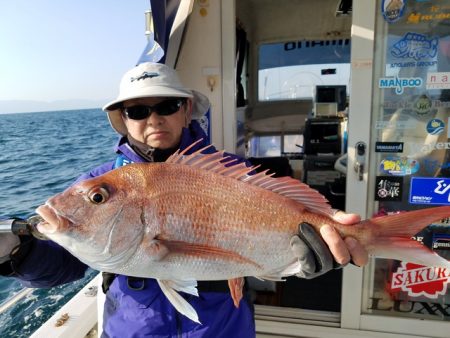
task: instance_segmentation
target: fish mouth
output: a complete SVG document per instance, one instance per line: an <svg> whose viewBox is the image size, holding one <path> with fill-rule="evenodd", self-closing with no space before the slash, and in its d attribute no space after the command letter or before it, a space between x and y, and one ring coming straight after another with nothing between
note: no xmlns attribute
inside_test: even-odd
<svg viewBox="0 0 450 338"><path fill-rule="evenodd" d="M40 206L35 210L44 220L37 224L37 230L42 233L47 235L52 234L66 230L70 226L71 222L66 218L58 214L56 210L49 204L44 205Z"/></svg>

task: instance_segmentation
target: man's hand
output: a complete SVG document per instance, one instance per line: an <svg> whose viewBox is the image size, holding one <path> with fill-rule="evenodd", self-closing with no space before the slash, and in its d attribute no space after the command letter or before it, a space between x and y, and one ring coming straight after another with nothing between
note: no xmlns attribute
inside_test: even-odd
<svg viewBox="0 0 450 338"><path fill-rule="evenodd" d="M320 232L321 236L316 233L312 226L306 223L299 224L299 231L298 236L292 236L290 244L295 256L299 259L303 270L297 276L303 278L311 279L327 272L336 267L340 267L345 265L352 261L355 265L362 266L368 263L368 253L355 238L349 237L342 239L338 232L331 225L325 225L321 227ZM358 214L349 214L339 211L332 217L338 222L349 225L357 223L361 220Z"/></svg>
<svg viewBox="0 0 450 338"><path fill-rule="evenodd" d="M333 227L328 225L323 225L320 230L322 237L334 257L334 259L338 264L345 265L352 261L352 263L358 266L363 266L367 264L368 260L368 253L357 240L351 237L347 237L343 239ZM334 220L343 224L349 225L358 223L360 220L360 216L356 214L347 214L339 210L333 217Z"/></svg>

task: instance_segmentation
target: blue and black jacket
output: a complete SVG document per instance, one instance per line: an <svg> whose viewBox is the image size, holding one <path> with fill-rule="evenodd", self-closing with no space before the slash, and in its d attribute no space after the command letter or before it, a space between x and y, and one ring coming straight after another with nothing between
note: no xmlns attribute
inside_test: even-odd
<svg viewBox="0 0 450 338"><path fill-rule="evenodd" d="M196 310L202 324L198 324L177 312L165 296L154 279L140 279L116 274L106 294L103 322L103 337L215 337L255 337L255 329L253 307L247 296L241 302L239 308L235 308L226 281L198 282L199 297L181 293ZM55 242L27 239L26 248L26 255L21 254L20 259L12 260L10 275L21 280L25 286L47 288L77 280L83 277L88 267ZM116 147L117 159L106 163L81 176L78 180L82 180L100 175L128 162L147 162L134 151L123 137ZM197 122L193 121L188 128L183 129L180 148L184 149L198 139L206 140L205 134ZM207 145L205 140L190 148L191 153ZM214 152L215 148L210 148L207 152Z"/></svg>

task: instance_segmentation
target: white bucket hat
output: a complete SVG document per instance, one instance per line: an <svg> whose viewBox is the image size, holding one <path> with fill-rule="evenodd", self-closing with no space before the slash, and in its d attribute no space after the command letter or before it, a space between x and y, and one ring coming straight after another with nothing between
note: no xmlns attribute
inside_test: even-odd
<svg viewBox="0 0 450 338"><path fill-rule="evenodd" d="M103 110L107 112L111 126L121 135L127 135L127 130L121 116L121 110L123 101L139 98L156 97L184 97L191 98L193 102L192 119L201 119L210 107L210 103L207 97L200 93L186 88L181 82L175 70L163 64L146 62L138 65L125 73L120 84L119 94L116 100L110 102L103 107Z"/></svg>

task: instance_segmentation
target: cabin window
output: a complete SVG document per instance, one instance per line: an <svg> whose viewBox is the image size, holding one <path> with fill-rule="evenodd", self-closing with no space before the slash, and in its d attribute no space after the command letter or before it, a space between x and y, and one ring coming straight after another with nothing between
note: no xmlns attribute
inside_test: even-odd
<svg viewBox="0 0 450 338"><path fill-rule="evenodd" d="M258 83L258 101L294 100L301 99L314 99L315 89L317 85L346 85L348 94L350 75L350 39L339 39L337 40L302 41L294 41L278 43L263 44L259 46Z"/></svg>
<svg viewBox="0 0 450 338"><path fill-rule="evenodd" d="M296 135L284 135L284 143L282 151L283 155L290 157L295 157L299 155L303 154L303 135L298 134Z"/></svg>
<svg viewBox="0 0 450 338"><path fill-rule="evenodd" d="M272 135L270 136L254 136L250 139L249 144L249 157L266 157L281 156L281 136Z"/></svg>
<svg viewBox="0 0 450 338"><path fill-rule="evenodd" d="M289 134L287 135L253 135L250 139L248 145L248 152L247 157L270 157L285 156L292 158L301 157L303 153L303 135L299 134Z"/></svg>

